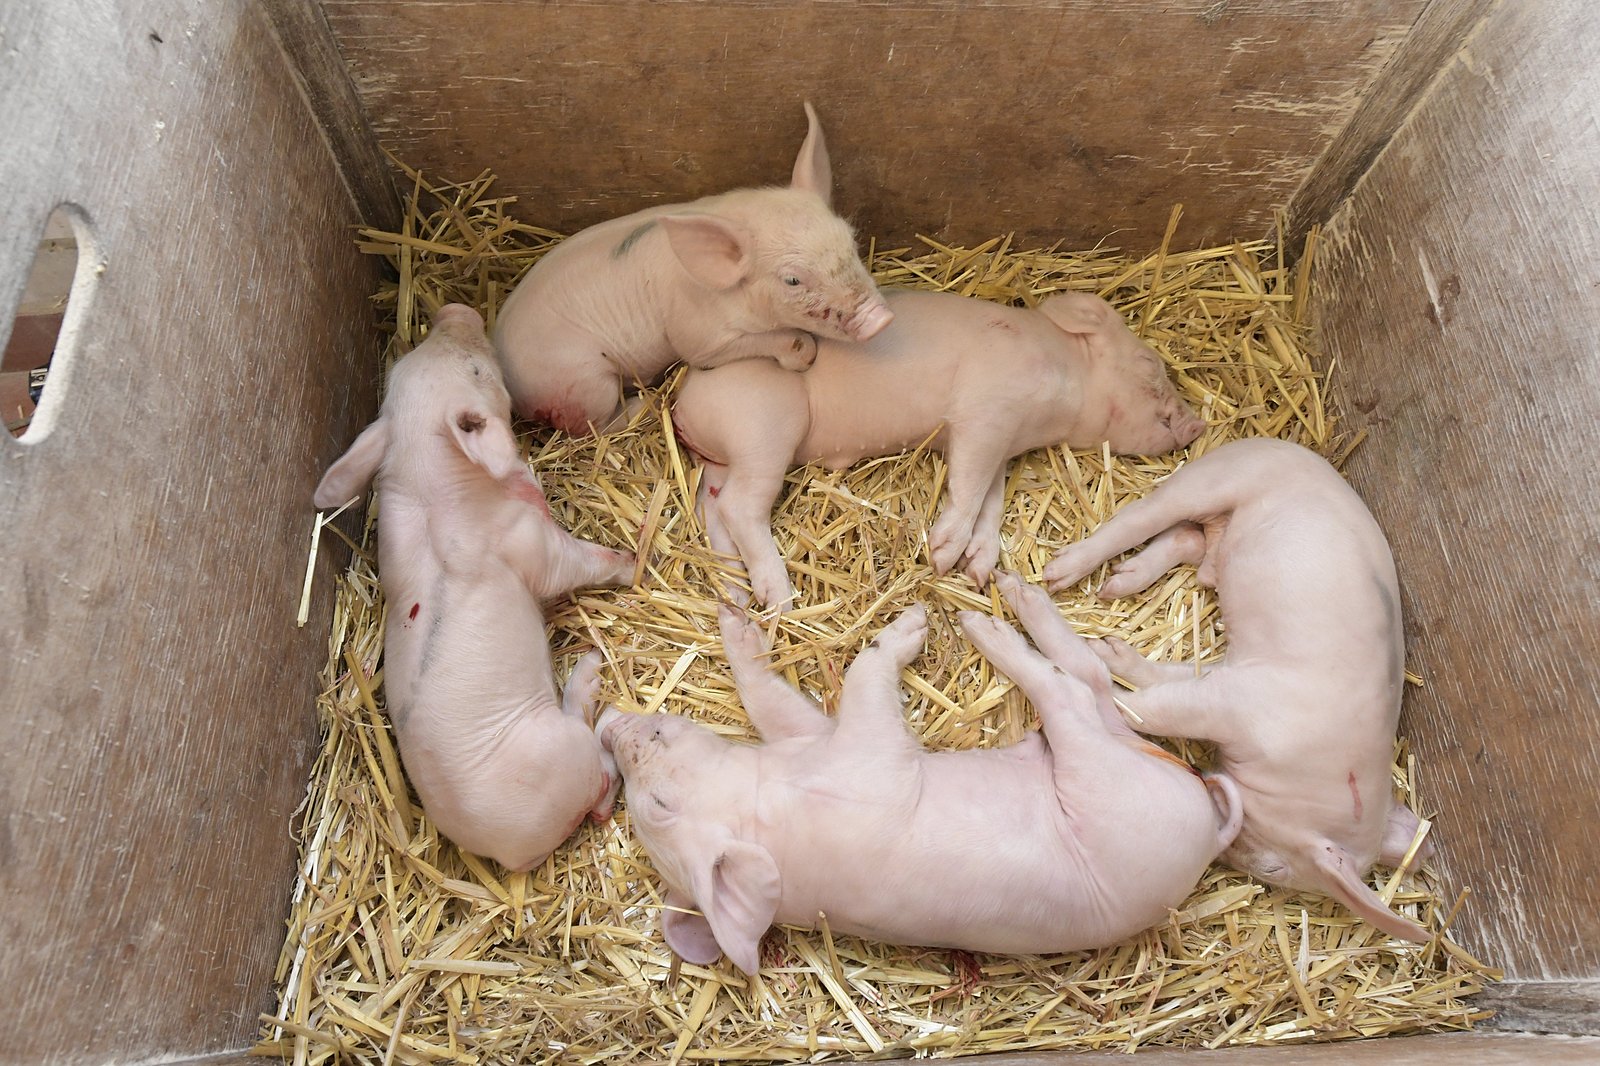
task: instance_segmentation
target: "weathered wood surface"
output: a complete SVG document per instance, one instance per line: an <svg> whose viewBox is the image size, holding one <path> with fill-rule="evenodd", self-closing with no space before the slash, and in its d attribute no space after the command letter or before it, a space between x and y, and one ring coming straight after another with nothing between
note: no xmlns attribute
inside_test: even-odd
<svg viewBox="0 0 1600 1066"><path fill-rule="evenodd" d="M1216 1049L1141 1048L1133 1058L1124 1052L1039 1052L996 1054L971 1058L973 1066L1084 1066L1119 1063L1123 1066L1589 1066L1600 1061L1600 1039L1504 1034L1463 1033L1402 1037L1317 1044Z"/></svg>
<svg viewBox="0 0 1600 1066"><path fill-rule="evenodd" d="M1474 999L1474 1005L1497 1012L1489 1024L1496 1028L1525 1032L1579 1034L1600 1037L1600 979L1577 981L1529 981L1507 982L1492 985Z"/></svg>
<svg viewBox="0 0 1600 1066"><path fill-rule="evenodd" d="M1464 40L1493 5L1494 0L1430 0L1411 30L1365 94L1354 111L1292 198L1288 210L1288 247L1298 250L1309 227L1324 222L1349 194L1429 86L1452 59Z"/></svg>
<svg viewBox="0 0 1600 1066"><path fill-rule="evenodd" d="M16 306L44 219L59 202L75 203L89 222L84 254L100 269L89 293L74 295L50 387L60 389L53 429L34 444L0 439L0 892L0 1062L149 1061L247 1046L273 1000L271 983L295 868L289 816L302 797L315 741L314 675L325 660L332 560L324 561L310 627L294 628L317 477L374 410L371 260L356 254L349 233L357 213L262 11L242 0L11 0L0 7L0 309Z"/></svg>
<svg viewBox="0 0 1600 1066"><path fill-rule="evenodd" d="M736 186L785 181L805 127L801 99L817 104L832 148L838 204L863 233L901 244L920 234L967 243L1014 230L1021 241L1109 242L1142 250L1158 244L1173 203L1185 204L1185 246L1261 236L1351 115L1424 6L1425 0L1175 0L1008 0L979 4L950 0L875 3L721 0L643 4L622 0L528 4L456 0L322 0L379 140L409 164L458 181L493 167L524 218L568 231L654 203L683 201Z"/></svg>
<svg viewBox="0 0 1600 1066"><path fill-rule="evenodd" d="M1392 539L1403 589L1409 659L1427 684L1409 693L1403 723L1422 759L1424 807L1436 816L1446 890L1470 886L1475 893L1456 927L1466 944L1515 978L1592 980L1600 970L1600 494L1594 476L1600 465L1600 240L1594 198L1599 185L1600 20L1585 0L1497 6L1383 153L1332 226L1321 260L1321 322L1351 425L1371 431L1350 465L1351 477Z"/></svg>
<svg viewBox="0 0 1600 1066"><path fill-rule="evenodd" d="M393 180L391 167L375 138L317 0L266 0L265 6L277 36L338 163L339 169L367 225L392 231L400 224L400 201Z"/></svg>

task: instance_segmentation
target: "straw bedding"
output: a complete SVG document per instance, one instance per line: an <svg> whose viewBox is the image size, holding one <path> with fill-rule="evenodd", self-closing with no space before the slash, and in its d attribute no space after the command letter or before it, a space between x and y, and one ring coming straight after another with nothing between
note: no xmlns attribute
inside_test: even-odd
<svg viewBox="0 0 1600 1066"><path fill-rule="evenodd" d="M1426 869L1376 881L1403 911L1440 934L1424 946L1390 942L1325 898L1270 889L1214 866L1171 920L1109 950L1044 957L982 956L884 945L820 931L774 930L763 943L763 971L748 981L729 966L676 965L658 932L662 890L629 826L625 797L611 823L586 825L540 869L515 875L443 842L408 789L382 709L382 599L370 517L338 589L319 713L327 733L298 825L302 846L287 941L279 965L280 1009L265 1021L257 1053L304 1062L607 1062L949 1055L1015 1049L1264 1044L1467 1027L1481 1015L1463 998L1497 975L1449 940L1448 926L1467 894L1444 898ZM1112 251L1017 251L1001 238L976 247L873 251L878 280L1028 304L1059 288L1103 293L1167 360L1180 390L1211 423L1189 458L1240 436L1297 440L1339 463L1359 441L1342 435L1303 318L1314 243L1291 272L1272 241L1173 252L1176 210L1161 250L1137 260ZM959 748L1010 743L1036 722L1028 705L953 629L950 612L966 607L1005 613L997 598L928 568L926 543L944 474L939 456L921 450L835 473L809 468L792 473L774 516L775 537L791 564L800 608L768 623L789 679L830 701L839 693L842 666L893 615L917 600L930 606L929 647L905 674L909 719L931 747ZM699 473L665 423L677 375L668 377L628 428L594 440L533 427L523 439L559 519L578 536L641 553L634 588L582 591L548 618L560 678L589 646L605 652L605 697L623 709L691 715L735 740L753 736L721 658L714 611L724 563L708 549L691 507ZM431 186L417 174L402 233L362 232L362 247L393 262L398 279L374 298L394 334L389 359L414 346L436 307L459 299L492 315L519 275L560 237L514 220L487 175L465 184ZM1083 535L1171 471L1182 456L1143 460L1055 448L1013 462L1006 487L1003 564L1035 577L1057 548ZM1117 633L1158 659L1207 662L1226 644L1213 597L1182 567L1138 597L1105 605L1078 591L1056 597L1062 612L1085 635ZM1422 816L1430 813L1414 757L1397 744L1394 787ZM1173 750L1203 765L1207 752L1178 742Z"/></svg>

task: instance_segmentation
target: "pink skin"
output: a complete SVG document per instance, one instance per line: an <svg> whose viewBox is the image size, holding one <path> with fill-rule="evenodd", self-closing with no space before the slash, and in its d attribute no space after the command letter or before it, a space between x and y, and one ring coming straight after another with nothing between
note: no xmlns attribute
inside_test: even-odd
<svg viewBox="0 0 1600 1066"><path fill-rule="evenodd" d="M1418 825L1414 814L1394 802L1390 770L1403 684L1403 644L1396 577L1387 541L1358 496L1324 460L1302 447L1273 439L1232 442L1181 468L1146 498L1130 503L1088 537L1060 551L1044 572L1052 590L1075 586L1108 559L1148 541L1146 549L1116 566L1098 591L1104 600L1137 593L1178 563L1198 563L1200 583L1217 588L1228 636L1228 656L1197 678L1191 665L1151 663L1117 639L1089 643L1116 674L1139 690L1120 696L1142 732L1212 741L1219 747L1220 773L1235 780L1244 799L1244 826L1226 861L1267 883L1327 893L1391 936L1423 942L1427 931L1390 911L1363 878L1375 861L1398 865Z"/></svg>
<svg viewBox="0 0 1600 1066"><path fill-rule="evenodd" d="M823 912L831 929L895 943L991 952L1038 953L1088 949L1112 944L1165 919L1239 827L1232 784L1212 785L1126 728L1112 707L1109 676L1039 588L1011 580L1002 587L1040 648L1036 652L1012 627L986 615L961 613L965 635L1023 689L1039 710L1044 729L1007 748L958 752L927 752L904 722L897 680L922 647L927 625L920 604L903 613L861 652L847 672L835 719L764 666L761 630L728 605L721 609L722 640L741 698L765 743L736 745L682 716L604 711L598 726L625 779L630 819L668 888L661 924L670 947L690 963L710 964L723 952L745 973L757 972L759 939L773 922L812 927Z"/></svg>
<svg viewBox="0 0 1600 1066"><path fill-rule="evenodd" d="M553 520L537 479L522 460L509 425L509 400L477 312L460 304L440 309L427 339L393 368L382 412L323 477L314 498L320 509L344 503L374 479L381 513L380 568L387 601L384 672L387 705L406 768L434 824L456 844L519 871L539 864L582 822L585 813L607 818L620 778L587 724L599 684L597 652L581 660L558 698L541 605L586 585L628 583L635 558L573 537Z"/></svg>
<svg viewBox="0 0 1600 1066"><path fill-rule="evenodd" d="M986 584L998 560L1006 460L1031 449L1058 444L1090 448L1107 440L1115 453L1156 454L1189 444L1205 425L1179 398L1159 357L1135 337L1109 303L1086 293L1058 294L1031 311L945 293L886 292L897 325L865 344L822 341L812 368L802 375L761 360L689 373L676 400L673 419L685 442L711 464L705 479L758 599L771 606L785 607L793 595L786 568L770 534L770 513L788 468L819 460L834 470L913 446L939 431L932 443L948 461L948 499L928 539L932 565L940 574L959 566L979 585Z"/></svg>
<svg viewBox="0 0 1600 1066"><path fill-rule="evenodd" d="M804 370L816 355L816 336L864 341L882 330L892 317L856 252L852 228L831 211L831 166L817 117L808 102L809 131L797 158L790 187L737 190L688 203L655 207L596 225L563 241L532 268L509 297L497 321L494 339L517 411L575 434L607 427L623 417L622 390L653 382L675 361L703 368L755 357L769 357L789 369Z"/></svg>

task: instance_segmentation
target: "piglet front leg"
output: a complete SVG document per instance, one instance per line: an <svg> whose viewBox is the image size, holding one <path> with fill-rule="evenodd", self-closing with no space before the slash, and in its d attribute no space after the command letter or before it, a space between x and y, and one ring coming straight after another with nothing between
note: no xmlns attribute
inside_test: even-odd
<svg viewBox="0 0 1600 1066"><path fill-rule="evenodd" d="M600 670L604 660L600 651L594 650L579 659L567 681L562 697L562 715L578 719L591 728L596 725L599 713ZM597 744L604 777L601 791L589 813L594 822L602 822L611 817L616 797L621 785L621 778L612 752Z"/></svg>
<svg viewBox="0 0 1600 1066"><path fill-rule="evenodd" d="M775 359L785 370L804 371L814 363L817 352L817 340L812 334L798 329L779 329L763 333L742 335L710 353L694 360L694 365L705 369L744 359L764 357Z"/></svg>

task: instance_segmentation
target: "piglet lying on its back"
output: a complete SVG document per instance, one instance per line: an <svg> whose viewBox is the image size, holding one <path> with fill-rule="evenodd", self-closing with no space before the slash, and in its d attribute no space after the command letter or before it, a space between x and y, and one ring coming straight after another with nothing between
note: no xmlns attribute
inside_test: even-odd
<svg viewBox="0 0 1600 1066"><path fill-rule="evenodd" d="M848 669L836 719L763 667L761 630L729 606L721 609L722 638L741 698L765 743L740 746L681 716L604 711L597 727L626 781L629 817L669 888L662 920L668 944L687 961L710 964L723 952L746 974L757 971L759 939L773 922L811 926L824 911L831 929L895 943L1011 953L1068 951L1110 945L1167 917L1238 828L1237 797L1225 783L1213 792L1186 766L1132 734L1111 706L1109 675L1057 613L1044 592L1008 577L1001 586L1039 645L1036 652L1011 627L984 614L962 613L963 632L1036 704L1044 729L1007 748L951 752L925 751L902 717L899 674L922 647L927 621L920 605L907 611L871 641Z"/></svg>
<svg viewBox="0 0 1600 1066"><path fill-rule="evenodd" d="M537 480L522 461L509 425L509 400L477 312L460 304L441 308L426 341L394 365L380 416L328 471L314 494L317 507L337 506L374 480L381 513L380 570L387 601L384 674L387 704L406 769L435 825L458 845L519 870L538 864L592 812L605 817L615 792L614 773L581 712L598 684L598 661L593 655L578 663L563 702L557 696L541 604L583 585L625 583L633 571L633 556L574 538L554 521Z"/></svg>
<svg viewBox="0 0 1600 1066"><path fill-rule="evenodd" d="M1189 664L1152 664L1120 640L1093 641L1090 646L1139 691L1121 697L1146 733L1210 740L1218 745L1220 775L1234 778L1244 799L1244 825L1226 860L1267 883L1325 892L1391 936L1427 941L1423 927L1392 912L1363 878L1375 861L1398 865L1419 826L1414 814L1394 800L1390 769L1403 683L1403 642L1396 575L1387 541L1360 498L1323 458L1293 443L1260 439L1232 442L1181 468L1146 497L1128 504L1088 537L1060 551L1044 573L1054 589L1075 585L1106 560L1148 541L1143 551L1118 565L1098 591L1106 599L1138 593L1179 562L1197 564L1199 582L1216 588L1228 636L1227 657L1198 678Z"/></svg>

